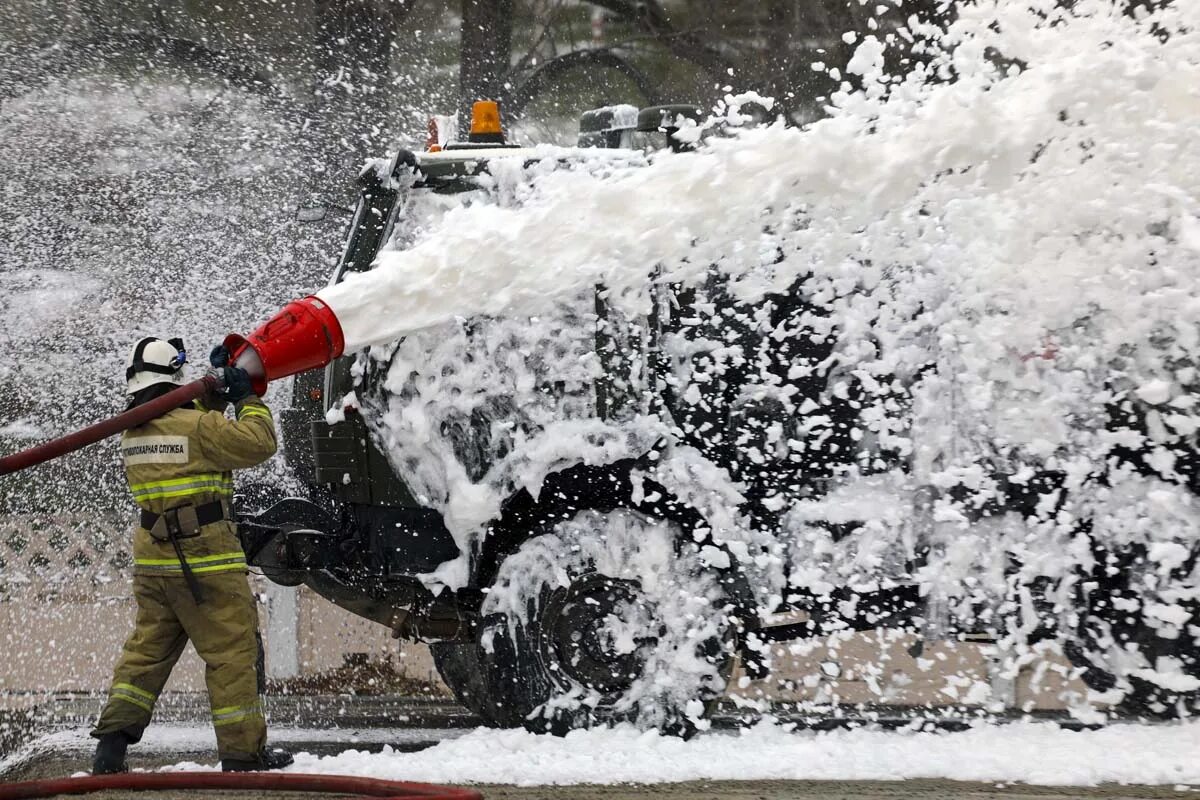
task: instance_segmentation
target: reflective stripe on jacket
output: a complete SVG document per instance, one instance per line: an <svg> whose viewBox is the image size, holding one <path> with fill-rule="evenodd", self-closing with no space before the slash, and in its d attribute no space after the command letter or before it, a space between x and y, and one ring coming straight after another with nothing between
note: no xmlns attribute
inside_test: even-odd
<svg viewBox="0 0 1200 800"><path fill-rule="evenodd" d="M253 466L272 456L278 446L271 411L254 395L237 404L235 421L218 412L183 407L122 434L121 452L131 493L139 508L158 514L188 504L199 506L215 501L230 500L233 493L232 470ZM179 539L184 555L195 574L246 569L245 560L232 521L224 520L201 527L200 535ZM183 575L171 543L156 541L140 524L134 535L134 572L145 575Z"/></svg>

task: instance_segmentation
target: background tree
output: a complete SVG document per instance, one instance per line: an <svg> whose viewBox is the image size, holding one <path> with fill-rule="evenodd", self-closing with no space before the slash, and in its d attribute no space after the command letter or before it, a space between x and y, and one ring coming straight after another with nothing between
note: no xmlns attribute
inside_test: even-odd
<svg viewBox="0 0 1200 800"><path fill-rule="evenodd" d="M559 0L540 3L530 0L537 8L531 49L513 60L510 96L518 111L534 96L525 84L550 71L564 77L567 69L554 70L556 63L583 70L614 69L650 76L648 83L671 88L674 100L707 103L718 98L726 86L739 90L751 89L775 98L781 111L797 122L819 116L821 103L845 78L845 66L863 35L874 35L897 42L895 32L913 15L928 17L937 15L934 0L903 3L861 3L856 0L695 0L597 0L585 5ZM601 9L606 17L604 40L579 46L580 14L589 9ZM537 69L531 68L540 53L543 57ZM660 89L652 94L662 97L668 93Z"/></svg>
<svg viewBox="0 0 1200 800"><path fill-rule="evenodd" d="M462 21L460 29L459 106L463 124L468 120L471 102L478 99L500 100L506 93L505 84L510 72L514 0L462 0Z"/></svg>

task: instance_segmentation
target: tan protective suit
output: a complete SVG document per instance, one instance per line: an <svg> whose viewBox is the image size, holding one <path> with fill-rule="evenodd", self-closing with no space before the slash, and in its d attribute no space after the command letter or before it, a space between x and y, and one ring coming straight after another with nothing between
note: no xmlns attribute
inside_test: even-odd
<svg viewBox="0 0 1200 800"><path fill-rule="evenodd" d="M139 523L133 539L134 568L133 589L138 606L135 627L116 666L109 696L92 736L121 731L137 742L151 718L156 699L189 639L206 665L206 680L220 757L251 760L265 747L266 727L258 686L257 610L247 582L245 558L228 512L233 489L232 470L253 466L269 458L276 450L276 434L269 409L254 395L236 404L236 422L215 411L180 408L124 434L120 446L130 489L140 509L160 516L171 509L181 525L177 541L202 593L200 604L193 596L172 542L158 539ZM225 518L198 526L194 509L214 510L213 502L224 503Z"/></svg>

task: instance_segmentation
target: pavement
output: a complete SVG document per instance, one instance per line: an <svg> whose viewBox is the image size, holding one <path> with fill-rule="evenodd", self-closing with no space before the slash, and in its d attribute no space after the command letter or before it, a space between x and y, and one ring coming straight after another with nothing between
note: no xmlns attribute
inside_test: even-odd
<svg viewBox="0 0 1200 800"><path fill-rule="evenodd" d="M398 751L416 751L481 725L478 718L450 701L392 696L304 695L269 697L271 743L324 756L352 749L376 752L388 746ZM12 782L72 774L89 766L95 742L87 733L104 699L84 694L66 694L44 698L41 702L0 711L0 782ZM201 693L167 693L157 703L154 721L141 742L130 749L130 764L149 769L187 761L215 765L215 739L209 724L207 695Z"/></svg>
<svg viewBox="0 0 1200 800"><path fill-rule="evenodd" d="M1106 786L1087 788L999 785L936 780L887 781L692 781L668 784L638 785L627 784L526 787L507 785L478 784L470 786L486 800L665 800L1075 800L1179 800L1181 792L1168 787ZM188 792L186 800L259 800L268 797L272 800L325 800L334 796L294 792L244 793L221 791ZM178 793L137 792L137 800L180 800ZM130 800L129 792L103 792L87 795L94 800Z"/></svg>
<svg viewBox="0 0 1200 800"><path fill-rule="evenodd" d="M1065 798L1095 798L1099 800L1178 798L1181 790L1171 787L1104 786L1092 788L1065 788L962 783L941 780L891 781L711 781L645 785L586 785L526 787L506 785L474 785L489 800L610 800L651 797L673 800L786 800L960 800L1061 800ZM476 728L480 721L452 701L391 696L306 695L269 697L272 743L325 756L351 750L378 752L386 746L398 751L417 751ZM0 784L77 774L88 767L95 742L86 734L102 700L88 695L59 695L34 703L10 703L7 710L0 709L0 731L6 731L6 750L0 750ZM188 761L208 769L216 766L215 743L207 718L207 697L201 693L164 695L144 741L130 750L130 766L147 770ZM912 717L903 710L883 709L871 713L870 723L886 726L910 724ZM856 723L853 719L795 718L805 728L824 728ZM220 797L229 800L265 796L257 792L188 792L188 798ZM717 727L733 727L739 720L736 709L726 709L713 720ZM952 729L968 723L968 718L941 713L934 724ZM107 792L91 795L102 800L130 796L126 793ZM270 794L284 800L314 796L297 793ZM143 800L178 794L138 793Z"/></svg>

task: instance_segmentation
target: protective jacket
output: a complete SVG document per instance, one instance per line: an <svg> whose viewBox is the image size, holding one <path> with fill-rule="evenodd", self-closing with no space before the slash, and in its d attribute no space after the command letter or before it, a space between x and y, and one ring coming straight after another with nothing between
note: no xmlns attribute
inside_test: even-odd
<svg viewBox="0 0 1200 800"><path fill-rule="evenodd" d="M150 721L157 698L189 640L206 664L205 675L221 759L254 760L266 745L266 725L261 702L261 655L256 606L246 578L246 561L228 510L233 490L232 470L261 463L276 451L276 437L270 410L252 395L236 405L236 420L227 419L220 411L183 407L123 434L121 452L131 492L140 510L134 537L134 592L138 616L115 669L109 698L91 735L98 737L119 731L136 743ZM188 581L180 554L193 575Z"/></svg>
<svg viewBox="0 0 1200 800"><path fill-rule="evenodd" d="M181 408L122 434L121 452L131 493L138 506L150 515L141 514L133 541L134 575L182 575L182 567L172 545L162 534L151 536L149 516L188 506L199 508L224 503L227 509L233 493L232 470L256 465L273 455L276 449L276 435L270 411L256 396L250 396L236 405L236 422L216 411ZM178 540L186 561L196 575L227 571L245 572L245 558L228 512L220 520L201 525L189 513L178 517Z"/></svg>

